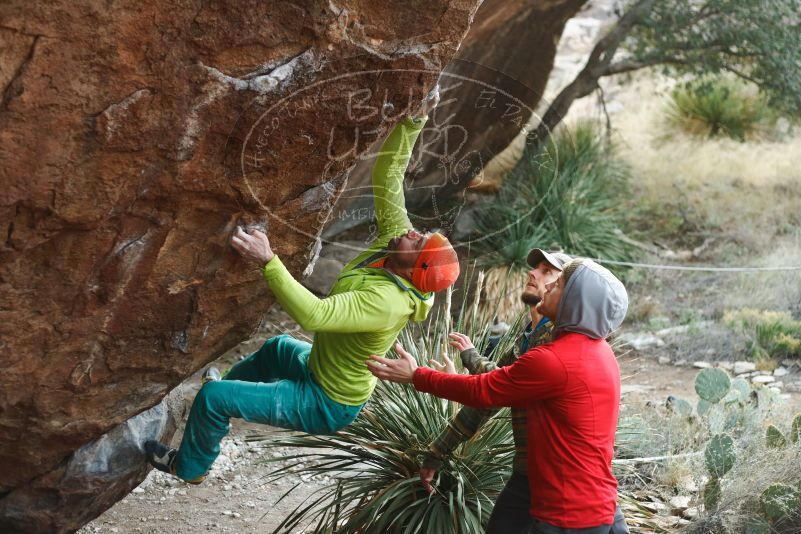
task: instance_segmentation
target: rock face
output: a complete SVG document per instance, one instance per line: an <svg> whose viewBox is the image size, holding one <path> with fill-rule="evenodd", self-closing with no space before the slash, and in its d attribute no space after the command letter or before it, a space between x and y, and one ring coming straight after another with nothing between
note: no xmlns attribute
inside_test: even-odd
<svg viewBox="0 0 801 534"><path fill-rule="evenodd" d="M558 43L566 22L578 12L587 0L484 0L456 58L445 70L441 78L442 101L421 135L408 179L407 202L419 219L412 221L422 228L440 227L449 230L459 214L464 190L474 177L478 178L472 185L481 184L480 172L490 160L505 149L526 124L543 96L554 62ZM332 237L369 219L370 199L363 195L353 194L368 184L372 162L369 158L360 163L350 175L348 186L336 208L334 217L325 232L325 237Z"/></svg>
<svg viewBox="0 0 801 534"><path fill-rule="evenodd" d="M133 489L147 474L148 466L142 462L144 440L155 439L168 442L181 421L186 409L183 392L179 385L161 403L129 419L94 441L84 445L53 469L5 495L0 502L0 524L5 532L31 531L36 532L55 532L75 529L98 511L105 510Z"/></svg>
<svg viewBox="0 0 801 534"><path fill-rule="evenodd" d="M314 259L318 234L342 186L345 172L364 150L425 95L456 50L473 17L479 0L383 3L360 0L275 2L254 0L86 3L13 0L0 4L0 229L0 430L0 520L22 531L72 530L114 502L141 478L141 470L127 470L91 486L90 495L108 492L103 498L68 504L81 510L68 514L56 511L66 501L46 498L25 512L13 497L29 486L40 496L65 484L80 485L76 474L63 475L65 469L93 471L70 456L79 448L156 404L185 377L253 332L271 301L257 270L242 263L227 243L237 223L267 227L275 250L297 276Z"/></svg>

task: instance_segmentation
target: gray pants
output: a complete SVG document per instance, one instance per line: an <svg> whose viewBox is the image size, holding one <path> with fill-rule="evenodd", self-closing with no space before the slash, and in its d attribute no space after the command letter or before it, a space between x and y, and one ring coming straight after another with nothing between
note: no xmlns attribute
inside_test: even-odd
<svg viewBox="0 0 801 534"><path fill-rule="evenodd" d="M529 515L531 501L528 477L514 471L496 501L485 534L630 534L622 512L619 507L615 511L614 524L585 529L564 529L536 520Z"/></svg>
<svg viewBox="0 0 801 534"><path fill-rule="evenodd" d="M561 528L533 518L533 522L527 534L629 534L629 530L627 526L622 512L619 506L615 508L614 523L610 525L602 525L595 527L571 529L573 528Z"/></svg>

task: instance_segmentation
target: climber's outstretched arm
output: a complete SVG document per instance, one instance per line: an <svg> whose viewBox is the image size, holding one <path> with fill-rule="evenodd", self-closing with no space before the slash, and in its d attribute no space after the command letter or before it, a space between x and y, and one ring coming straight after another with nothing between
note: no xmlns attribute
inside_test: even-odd
<svg viewBox="0 0 801 534"><path fill-rule="evenodd" d="M416 141L426 122L428 114L434 109L439 101L438 85L431 91L415 116L406 117L394 127L379 151L372 173L372 183L378 233L377 241L384 241L403 233L412 227L407 215L403 185L405 173Z"/></svg>

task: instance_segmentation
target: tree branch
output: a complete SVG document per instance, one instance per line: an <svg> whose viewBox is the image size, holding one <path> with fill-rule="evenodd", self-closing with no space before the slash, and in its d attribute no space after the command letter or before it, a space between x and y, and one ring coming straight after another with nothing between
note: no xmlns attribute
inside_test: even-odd
<svg viewBox="0 0 801 534"><path fill-rule="evenodd" d="M627 60L623 60L608 66L604 71L602 76L607 76L625 73L635 71L662 63L665 58L653 58L639 61Z"/></svg>
<svg viewBox="0 0 801 534"><path fill-rule="evenodd" d="M742 71L740 63L744 63L764 55L758 51L739 50L739 44L718 35L706 35L707 42L698 45L692 41L662 43L665 49L661 50L657 43L656 48L645 53L643 58L627 58L613 62L619 47L634 26L641 24L656 4L656 0L638 0L630 9L623 13L611 28L594 46L583 68L575 78L561 90L545 111L537 127L528 133L526 150L535 149L546 140L557 125L563 120L575 100L587 96L600 87L599 82L601 77L631 72L658 65L672 65L678 67L691 67L697 65L701 70L714 71L727 71L742 79L760 86L766 84L749 75L748 70ZM690 27L697 27L698 23L712 17L729 15L718 10L715 2L707 0L694 17L689 17L685 23ZM684 28L676 28L674 33L681 33Z"/></svg>
<svg viewBox="0 0 801 534"><path fill-rule="evenodd" d="M584 67L574 80L563 89L547 109L536 129L529 134L527 141L535 146L547 139L554 127L560 123L575 100L588 95L598 87L598 81L600 77L604 76L620 44L632 28L652 7L657 0L640 0L630 9L624 13L608 33L596 43Z"/></svg>
<svg viewBox="0 0 801 534"><path fill-rule="evenodd" d="M758 86L762 85L760 81L742 72L735 68L728 65L722 65L722 68L727 71Z"/></svg>
<svg viewBox="0 0 801 534"><path fill-rule="evenodd" d="M611 138L612 130L611 120L606 104L605 94L603 89L600 84L597 87L598 99L605 117L606 127L606 139L607 145L611 142Z"/></svg>

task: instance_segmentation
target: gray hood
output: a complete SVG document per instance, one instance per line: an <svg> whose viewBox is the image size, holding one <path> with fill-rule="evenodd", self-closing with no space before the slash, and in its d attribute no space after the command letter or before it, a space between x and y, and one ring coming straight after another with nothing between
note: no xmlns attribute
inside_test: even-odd
<svg viewBox="0 0 801 534"><path fill-rule="evenodd" d="M554 337L567 332L577 332L595 339L606 338L621 325L628 309L628 297L624 285L609 270L590 260L583 260L569 278L561 296L556 315Z"/></svg>

